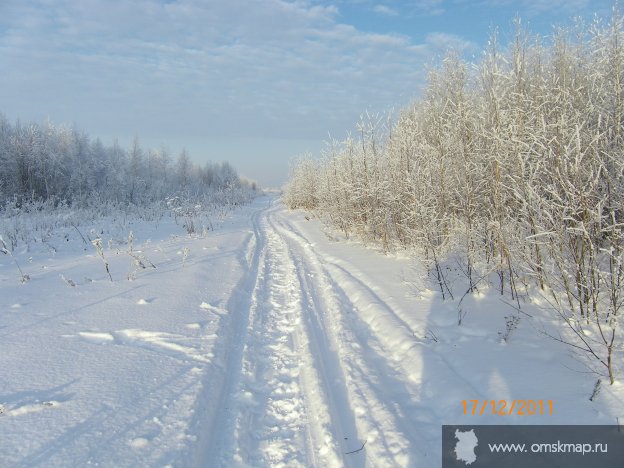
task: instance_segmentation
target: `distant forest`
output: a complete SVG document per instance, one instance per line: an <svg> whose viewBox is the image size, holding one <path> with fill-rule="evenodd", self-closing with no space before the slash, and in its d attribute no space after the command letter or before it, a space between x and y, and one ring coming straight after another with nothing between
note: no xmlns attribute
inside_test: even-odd
<svg viewBox="0 0 624 468"><path fill-rule="evenodd" d="M208 163L203 166L194 165L185 149L175 158L165 149L154 150L141 148L137 137L129 149L124 149L116 143L107 147L100 141L73 127L64 125L56 126L50 122L41 123L11 123L0 113L0 207L10 201L12 205L35 201L49 201L76 206L101 202L110 202L135 205L146 205L169 196L180 195L190 199L201 197L210 192L225 191L256 190L255 183L241 179L229 163Z"/></svg>

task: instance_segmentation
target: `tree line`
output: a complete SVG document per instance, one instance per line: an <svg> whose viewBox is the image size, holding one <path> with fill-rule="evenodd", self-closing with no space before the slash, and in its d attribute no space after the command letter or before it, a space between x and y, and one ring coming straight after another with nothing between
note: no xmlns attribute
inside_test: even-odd
<svg viewBox="0 0 624 468"><path fill-rule="evenodd" d="M52 122L24 124L18 121L12 124L0 113L0 207L10 201L12 205L35 201L50 201L73 205L82 205L96 203L100 201L136 205L146 205L169 196L180 195L196 198L213 191L256 189L255 183L242 180L229 163L206 163L203 167L193 163L185 149L175 158L165 149L154 150L141 148L137 137L129 149L124 149L116 142L110 147L74 127L65 125L55 126Z"/></svg>
<svg viewBox="0 0 624 468"><path fill-rule="evenodd" d="M548 38L531 35L517 20L511 42L502 47L494 34L478 63L469 63L456 53L449 53L438 68L431 70L423 96L401 111L396 120L365 114L357 128L357 133L340 142L332 141L319 161L307 155L294 163L284 197L289 207L312 210L347 236L354 234L385 247L422 250L444 297L452 294L440 264L451 254L459 259L471 292L493 277L501 294L509 294L515 299L533 289L547 298L552 309L570 329L572 338L555 337L588 354L603 366L612 383L615 378L614 356L623 344L617 333L624 300L624 29L622 19L615 9L612 18L585 24L579 20L571 27L559 28Z"/></svg>

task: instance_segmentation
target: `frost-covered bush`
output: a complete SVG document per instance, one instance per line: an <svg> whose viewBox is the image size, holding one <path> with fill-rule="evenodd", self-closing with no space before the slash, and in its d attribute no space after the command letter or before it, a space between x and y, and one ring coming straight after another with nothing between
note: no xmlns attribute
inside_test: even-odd
<svg viewBox="0 0 624 468"><path fill-rule="evenodd" d="M533 286L548 299L571 333L575 345L597 359L614 381L613 353L623 343L616 334L624 307L624 68L624 24L616 9L608 24L600 20L557 31L551 39L532 37L518 25L513 42L502 48L493 36L479 63L471 64L452 52L431 74L423 96L401 111L393 125L383 118L367 116L359 124L357 136L331 145L319 162L306 157L295 164L283 198L290 207L312 210L346 234L355 233L365 240L379 243L386 248L420 249L428 260L443 294L449 292L439 263L451 253L461 257L458 262L471 291L494 275L500 294L510 294L516 301Z"/></svg>

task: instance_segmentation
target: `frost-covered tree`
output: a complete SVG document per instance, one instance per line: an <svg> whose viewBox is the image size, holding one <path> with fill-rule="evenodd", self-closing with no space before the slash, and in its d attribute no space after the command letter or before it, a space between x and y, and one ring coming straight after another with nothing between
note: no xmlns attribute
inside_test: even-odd
<svg viewBox="0 0 624 468"><path fill-rule="evenodd" d="M600 361L613 383L615 378L614 351L622 342L617 333L624 302L624 23L616 9L610 21L557 29L551 40L529 35L516 20L513 40L502 48L495 33L478 63L468 63L452 52L432 71L422 97L400 112L393 126L367 116L359 123L357 133L341 142L333 142L319 161L308 156L294 163L284 197L290 207L312 210L347 235L354 233L367 240L381 243L386 250L394 246L423 251L444 296L452 294L440 266L441 260L452 254L468 279L468 292L476 288L480 280L496 274L500 294L510 294L519 303L520 288L527 295L533 287L547 298L572 334L565 341Z"/></svg>
<svg viewBox="0 0 624 468"><path fill-rule="evenodd" d="M208 193L216 193L227 187L226 197L250 191L251 184L240 179L230 164L208 164L210 177L205 177L203 171L191 161L186 150L182 154L175 168L171 167L171 158L167 150L144 150L136 137L128 152L116 142L107 148L99 139L91 139L87 134L72 127L54 125L50 122L24 124L18 121L13 125L0 113L0 212L7 203L18 208L28 202L49 202L53 205L61 203L77 205L101 205L105 202L141 205L162 201L168 196L180 195L200 197Z"/></svg>

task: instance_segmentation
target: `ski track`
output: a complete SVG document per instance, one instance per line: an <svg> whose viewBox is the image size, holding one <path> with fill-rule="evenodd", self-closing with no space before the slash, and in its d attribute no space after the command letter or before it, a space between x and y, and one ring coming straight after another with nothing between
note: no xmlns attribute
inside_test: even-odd
<svg viewBox="0 0 624 468"><path fill-rule="evenodd" d="M244 250L239 256L238 262L246 268L246 272L235 288L225 308L229 313L222 321L217 334L220 337L216 345L214 370L206 374L204 381L204 399L200 401L195 412L195 420L192 424L196 433L200 434L195 450L184 464L195 466L222 466L221 457L225 443L225 434L232 432L232 416L233 396L241 376L241 365L244 346L246 339L247 325L249 321L252 298L249 292L254 289L260 266L260 259L264 246L264 237L260 235L259 219L263 211L257 211L251 217L252 229Z"/></svg>
<svg viewBox="0 0 624 468"><path fill-rule="evenodd" d="M437 463L437 452L432 453L443 414L418 402L434 394L441 398L439 387L464 389L471 386L439 355L429 355L444 371L445 378L435 388L421 381L423 353L427 346L397 308L359 272L353 273L330 257L325 258L314 250L306 237L284 217L281 204L273 199L272 204L252 215L253 232L249 239L245 257L239 260L249 267L226 308L230 313L230 319L223 324L216 353L219 366L205 383L205 403L197 423L203 436L194 463L206 466L412 466L428 461ZM445 398L455 403L458 397L452 390Z"/></svg>
<svg viewBox="0 0 624 468"><path fill-rule="evenodd" d="M278 228L290 245L295 259L300 265L301 271L308 271L307 275L314 278L317 290L322 291L322 302L318 304L316 312L327 316L324 327L333 334L333 340L339 344L338 352L349 394L348 400L356 416L360 445L366 443L362 452L366 457L355 465L385 466L389 465L408 466L414 462L411 453L418 452L419 458L426 457L425 444L415 425L417 421L416 414L399 404L389 405L387 401L397 401L403 404L418 399L418 388L410 385L403 376L397 373L382 354L378 339L361 319L356 304L321 264L319 260L302 240L302 236L291 226ZM370 303L377 310L382 302ZM388 399L389 393L397 398Z"/></svg>

